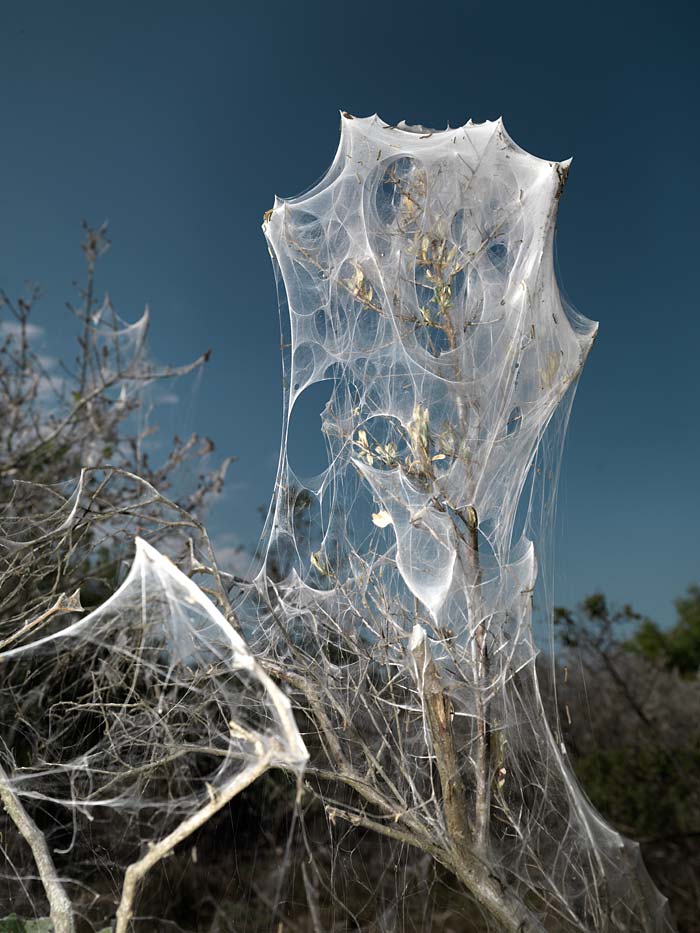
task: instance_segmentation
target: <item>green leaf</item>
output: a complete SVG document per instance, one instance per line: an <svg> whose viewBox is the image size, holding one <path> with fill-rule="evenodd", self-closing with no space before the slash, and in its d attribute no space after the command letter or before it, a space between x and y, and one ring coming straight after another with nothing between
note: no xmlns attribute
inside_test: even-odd
<svg viewBox="0 0 700 933"><path fill-rule="evenodd" d="M0 933L53 933L53 924L50 918L24 920L13 913L4 918L0 919Z"/></svg>

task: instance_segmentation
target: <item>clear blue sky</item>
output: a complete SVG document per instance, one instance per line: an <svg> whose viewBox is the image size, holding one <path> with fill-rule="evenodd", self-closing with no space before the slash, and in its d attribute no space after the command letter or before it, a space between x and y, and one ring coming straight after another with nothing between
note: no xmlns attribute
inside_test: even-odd
<svg viewBox="0 0 700 933"><path fill-rule="evenodd" d="M102 265L102 282L125 317L134 318L148 301L153 314L152 347L158 359L181 363L210 345L215 351L196 394L173 413L181 430L188 425L212 436L220 451L238 455L228 490L212 519L217 532L231 541L253 542L261 526L256 506L267 502L272 488L281 419L281 387L275 286L259 222L276 193L289 197L310 186L329 164L337 146L338 110L441 127L501 116L516 143L542 158L575 158L560 212L558 255L563 290L583 314L600 322L600 333L581 382L572 418L560 493L557 601L571 604L597 588L665 622L673 620L672 600L700 575L698 312L698 14L695 3L404 2L302 3L72 3L4 2L0 8L0 285L16 293L26 278L42 281L46 295L39 316L48 353L65 353L71 281L80 274L79 221L109 219L114 247Z"/></svg>

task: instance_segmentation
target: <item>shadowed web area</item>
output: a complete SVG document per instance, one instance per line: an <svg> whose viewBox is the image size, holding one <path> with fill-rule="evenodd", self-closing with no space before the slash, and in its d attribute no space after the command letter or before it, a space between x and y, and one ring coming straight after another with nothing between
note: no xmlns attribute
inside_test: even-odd
<svg viewBox="0 0 700 933"><path fill-rule="evenodd" d="M287 699L258 666L240 636L199 587L149 544L137 537L135 559L123 583L102 606L71 625L25 645L0 653L0 706L3 718L0 754L4 802L19 801L40 828L69 895L81 903L76 915L92 923L110 923L122 898L126 870L167 837L229 797L273 765L300 772L307 756ZM22 852L4 848L11 870L2 907L20 909L29 904L41 915L44 902L35 875L21 875Z"/></svg>
<svg viewBox="0 0 700 933"><path fill-rule="evenodd" d="M511 141L500 120L440 131L342 115L339 150L323 180L300 197L276 200L263 225L278 279L283 333L285 387L283 435L275 495L268 517L258 576L243 592L237 607L253 645L298 690L311 715L320 704L326 719L311 775L333 771L356 796L342 796L331 815L390 834L389 821L405 831L404 838L452 868L473 859L513 892L522 929L538 914L549 930L670 930L665 904L646 875L635 845L624 840L594 813L572 774L556 722L547 722L538 684L532 608L535 590L549 639L552 589L548 560L561 449L576 382L598 328L562 301L552 265L556 210L570 164L534 158ZM299 476L288 456L297 407L318 383L326 384L329 398L320 415L328 466L316 476ZM492 918L502 921L487 879L476 900ZM445 717L435 719L437 695ZM327 790L317 790L329 812ZM329 862L344 859L338 847Z"/></svg>

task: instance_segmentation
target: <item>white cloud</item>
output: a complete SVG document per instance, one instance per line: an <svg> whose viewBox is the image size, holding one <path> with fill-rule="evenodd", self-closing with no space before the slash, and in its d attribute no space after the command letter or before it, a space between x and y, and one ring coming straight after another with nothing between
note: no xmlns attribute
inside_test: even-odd
<svg viewBox="0 0 700 933"><path fill-rule="evenodd" d="M6 336L20 336L21 332L21 326L19 322L10 320L0 321L0 334ZM26 323L25 328L28 339L33 340L43 336L45 332L43 328L32 323Z"/></svg>

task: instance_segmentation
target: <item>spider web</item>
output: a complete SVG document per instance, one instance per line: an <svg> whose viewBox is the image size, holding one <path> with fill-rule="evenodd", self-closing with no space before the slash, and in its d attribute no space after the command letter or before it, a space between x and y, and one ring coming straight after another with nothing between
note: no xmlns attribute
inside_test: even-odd
<svg viewBox="0 0 700 933"><path fill-rule="evenodd" d="M200 812L205 812L268 768L278 765L300 773L307 756L287 699L259 667L240 636L199 587L154 547L137 537L134 561L123 583L105 603L81 619L46 636L0 654L0 703L4 722L0 753L4 786L29 812L44 834L69 894L81 894L80 904L85 905L84 888L92 889L92 906L81 907L80 915L94 923L110 923L120 899L126 868ZM35 890L35 875L17 876L10 908L19 906L25 896L40 914L43 900Z"/></svg>
<svg viewBox="0 0 700 933"><path fill-rule="evenodd" d="M510 139L500 121L438 131L342 115L339 151L324 178L301 197L277 200L263 223L278 280L285 356L284 428L275 495L267 521L260 572L237 606L255 646L298 692L296 702L320 723L322 748L315 751L308 774L331 822L326 863L313 851L320 882L334 888L336 905L323 920L329 930L363 922L339 880L345 872L370 891L372 870L362 869L362 829L376 829L400 862L407 845L421 848L456 873L472 855L552 930L666 930L670 921L632 843L623 839L593 811L572 774L556 722L548 724L539 690L532 608L535 591L548 628L551 618L550 542L560 455L576 382L598 327L562 302L552 265L556 209L570 165L531 157ZM320 424L327 451L327 468L317 476L297 476L288 454L295 409L318 382L330 387ZM443 738L453 749L451 794L463 802L447 801L443 768L449 748L440 748L430 709L437 696L450 716ZM398 916L409 884L407 867L388 898L382 929L427 929ZM460 811L464 830L454 834Z"/></svg>

